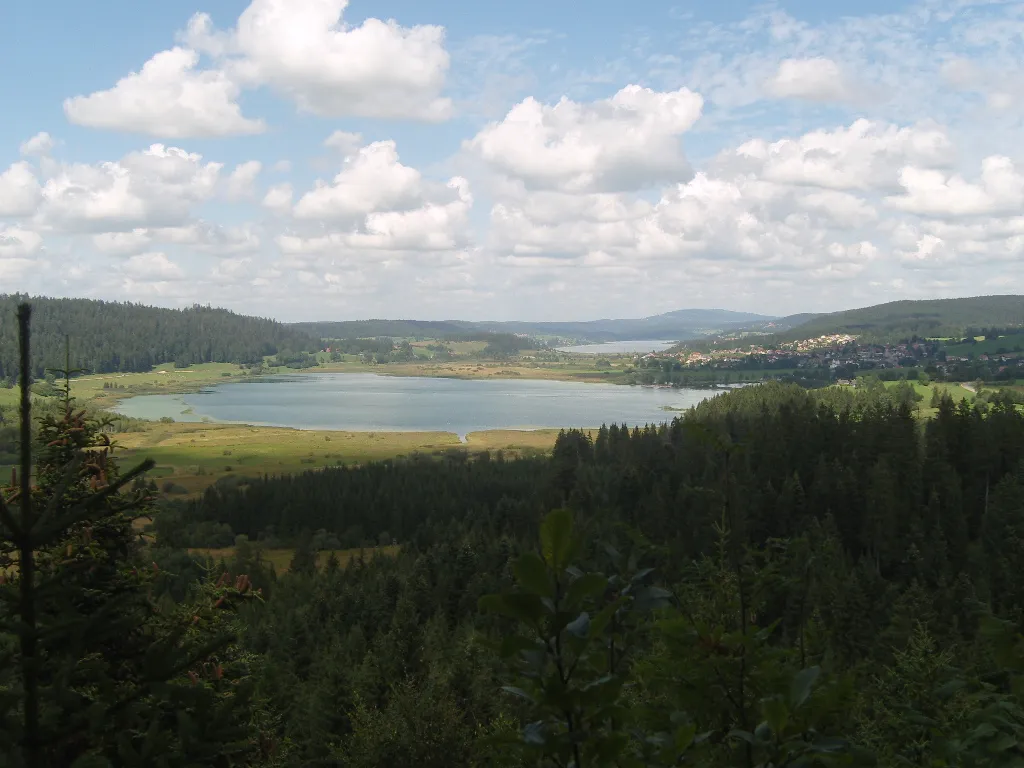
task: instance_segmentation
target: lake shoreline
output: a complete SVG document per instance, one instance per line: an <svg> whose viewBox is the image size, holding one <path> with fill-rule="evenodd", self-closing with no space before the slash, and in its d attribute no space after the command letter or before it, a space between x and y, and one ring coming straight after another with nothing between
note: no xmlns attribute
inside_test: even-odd
<svg viewBox="0 0 1024 768"><path fill-rule="evenodd" d="M353 432L446 432L462 438L473 432L496 430L530 431L595 425L599 423L628 423L632 426L670 421L672 411L683 411L713 395L711 390L645 386L627 387L585 387L582 382L555 380L491 379L475 381L444 377L395 377L372 373L342 373L322 370L210 384L198 388L198 393L167 392L137 395L112 405L113 412L128 418L168 423L203 423Z"/></svg>
<svg viewBox="0 0 1024 768"><path fill-rule="evenodd" d="M420 362L377 364L349 362L328 364L306 369L270 368L256 373L239 369L238 365L222 363L199 364L186 369L176 369L173 365L157 366L150 372L92 374L72 379L72 393L75 398L111 412L122 402L138 396L160 394L193 394L211 386L266 377L315 375L321 373L353 374L370 373L386 377L405 378L415 377L459 380L560 381L587 384L611 384L628 387L654 387L625 380L625 369L595 369L589 360L580 364L533 364L475 361L471 362ZM710 390L720 389L713 384L698 381L676 389ZM612 356L620 363L624 363L627 355Z"/></svg>

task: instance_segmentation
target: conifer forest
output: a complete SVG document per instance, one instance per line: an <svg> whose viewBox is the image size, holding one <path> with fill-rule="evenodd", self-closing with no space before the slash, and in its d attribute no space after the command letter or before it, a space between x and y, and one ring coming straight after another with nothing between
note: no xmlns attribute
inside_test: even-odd
<svg viewBox="0 0 1024 768"><path fill-rule="evenodd" d="M30 308L18 308L19 467L0 487L0 766L317 766L524 767L1015 766L1024 764L1024 419L1009 400L980 408L943 398L933 418L921 419L895 389L808 390L781 382L722 393L660 426L561 432L550 455L516 458L495 451L406 458L214 485L196 497L166 500L147 473L152 465L119 462L115 433L65 391L58 406L31 413ZM263 556L270 541L295 548L284 573ZM226 536L236 544L229 558L196 553Z"/></svg>

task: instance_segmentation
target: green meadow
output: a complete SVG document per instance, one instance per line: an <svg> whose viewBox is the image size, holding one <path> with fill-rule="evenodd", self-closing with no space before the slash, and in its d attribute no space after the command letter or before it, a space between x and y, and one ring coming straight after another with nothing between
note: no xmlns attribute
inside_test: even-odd
<svg viewBox="0 0 1024 768"><path fill-rule="evenodd" d="M449 451L464 452L501 451L510 456L550 451L559 430L516 431L498 430L468 434L466 443L461 443L455 434L446 432L348 432L321 430L306 430L226 424L174 423L148 423L143 431L122 433L116 436L117 453L124 467L148 457L157 463L149 475L170 492L181 494L198 492L226 476L281 475L332 466L350 465L414 454L441 455Z"/></svg>

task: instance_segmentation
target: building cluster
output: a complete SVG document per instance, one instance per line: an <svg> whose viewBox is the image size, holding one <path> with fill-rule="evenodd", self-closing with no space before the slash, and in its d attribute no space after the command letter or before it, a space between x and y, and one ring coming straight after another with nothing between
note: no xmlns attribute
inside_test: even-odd
<svg viewBox="0 0 1024 768"><path fill-rule="evenodd" d="M936 341L920 341L901 343L859 343L854 335L835 334L770 346L718 347L702 350L683 349L673 354L653 353L644 356L646 365L672 361L674 367L726 369L785 369L827 372L833 377L851 376L857 370L908 368L926 368L940 375L958 376L968 371L1001 374L1020 372L1024 377L1024 352L983 353L967 356L946 354L941 343Z"/></svg>

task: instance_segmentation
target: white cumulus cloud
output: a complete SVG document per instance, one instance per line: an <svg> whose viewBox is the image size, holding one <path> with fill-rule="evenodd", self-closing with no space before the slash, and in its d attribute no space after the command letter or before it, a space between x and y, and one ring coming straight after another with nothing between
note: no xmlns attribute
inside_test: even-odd
<svg viewBox="0 0 1024 768"><path fill-rule="evenodd" d="M144 227L173 226L186 223L196 205L210 198L216 189L222 164L202 161L201 155L178 148L155 144L143 151L131 152L120 160L92 165L78 163L57 166L42 187L43 202L38 213L42 222L65 232L83 231L100 232L129 231Z"/></svg>
<svg viewBox="0 0 1024 768"><path fill-rule="evenodd" d="M894 208L913 213L932 216L969 216L1019 212L1024 208L1024 175L1016 169L1012 160L1003 156L991 156L983 160L979 183L972 183L957 175L947 175L937 170L906 167L901 170L899 180L905 191L904 195L887 197L886 202Z"/></svg>
<svg viewBox="0 0 1024 768"><path fill-rule="evenodd" d="M344 156L352 155L359 147L363 145L363 137L359 133L336 130L323 142L324 146L337 150Z"/></svg>
<svg viewBox="0 0 1024 768"><path fill-rule="evenodd" d="M448 119L451 112L451 100L441 95L449 65L449 56L444 46L444 29L434 25L400 26L396 21L368 18L356 27L345 23L343 16L349 0L254 0L240 16L234 29L216 32L209 14L199 13L193 17L183 38L191 48L213 55L232 79L251 87L265 85L294 100L301 110L324 116L356 115L365 117L410 118L432 121Z"/></svg>
<svg viewBox="0 0 1024 768"><path fill-rule="evenodd" d="M41 249L43 238L38 232L16 227L0 227L0 258L8 259L23 258L30 256Z"/></svg>
<svg viewBox="0 0 1024 768"><path fill-rule="evenodd" d="M850 100L856 97L858 89L841 70L838 64L830 58L822 57L814 57L802 59L786 59L781 62L773 77L765 84L769 94L778 98L790 98L821 102L840 101Z"/></svg>
<svg viewBox="0 0 1024 768"><path fill-rule="evenodd" d="M689 175L690 168L681 148L680 136L691 128L701 115L703 103L701 96L684 88L671 92L660 92L630 84L609 98L589 103L578 103L564 97L555 105L545 105L530 97L512 108L502 121L491 123L463 145L465 149L479 157L496 170L533 188L580 192L616 191L642 188L653 183L681 179Z"/></svg>
<svg viewBox="0 0 1024 768"><path fill-rule="evenodd" d="M239 86L221 70L196 70L200 55L194 50L178 47L155 54L138 73L132 73L119 80L113 88L67 99L64 103L65 113L71 122L85 126L145 134L162 138L174 139L260 133L265 129L264 121L245 118L237 101L240 91Z"/></svg>
<svg viewBox="0 0 1024 768"><path fill-rule="evenodd" d="M148 230L139 228L131 231L117 232L106 232L94 234L91 238L92 246L102 253L117 256L127 256L142 252L151 244L153 237Z"/></svg>
<svg viewBox="0 0 1024 768"><path fill-rule="evenodd" d="M0 216L13 217L28 216L35 211L41 199L41 188L32 166L28 163L23 161L12 164L7 170L0 174Z"/></svg>
<svg viewBox="0 0 1024 768"><path fill-rule="evenodd" d="M426 179L417 169L401 164L395 141L382 141L362 147L344 159L341 172L330 182L319 181L294 204L292 228L276 238L276 244L292 265L311 266L321 256L333 256L349 261L375 261L381 264L416 253L421 255L432 252L444 259L450 253L469 246L469 218L473 200L468 180L455 176L445 184ZM264 206L285 213L292 189L282 189L264 199Z"/></svg>
<svg viewBox="0 0 1024 768"><path fill-rule="evenodd" d="M262 205L275 213L284 214L291 211L293 194L293 189L291 183L283 183L269 188L262 201Z"/></svg>
<svg viewBox="0 0 1024 768"><path fill-rule="evenodd" d="M397 148L394 140L370 143L345 159L341 172L336 175L331 184L319 180L315 187L300 198L294 208L295 216L300 219L345 220L355 216L361 216L383 208L411 207L423 192L423 179L418 171L399 162Z"/></svg>
<svg viewBox="0 0 1024 768"><path fill-rule="evenodd" d="M261 161L253 160L238 164L225 180L225 195L230 200L238 200L253 196L255 192L255 182L263 167Z"/></svg>
<svg viewBox="0 0 1024 768"><path fill-rule="evenodd" d="M182 269L168 258L164 252L148 252L130 257L123 266L124 273L137 280L150 281L170 281L183 279L185 275Z"/></svg>
<svg viewBox="0 0 1024 768"><path fill-rule="evenodd" d="M20 146L20 153L25 156L30 156L34 155L47 156L54 146L54 141L48 132L39 132L24 142Z"/></svg>
<svg viewBox="0 0 1024 768"><path fill-rule="evenodd" d="M910 164L926 167L947 166L954 156L952 143L945 131L938 127L928 125L904 127L862 119L858 119L848 127L810 132L798 138L771 142L761 139L754 139L744 143L731 153L724 153L719 160L733 167L757 174L760 178L778 183L804 185L839 190L864 190L879 187L898 187L900 167Z"/></svg>

